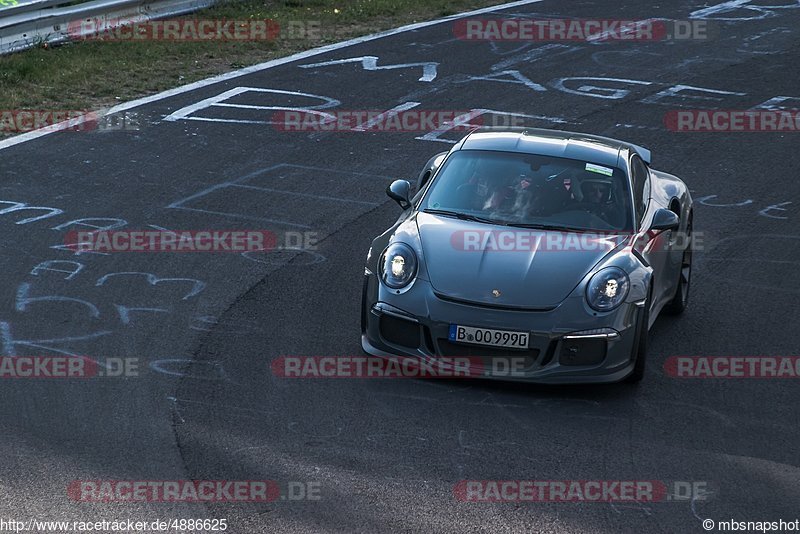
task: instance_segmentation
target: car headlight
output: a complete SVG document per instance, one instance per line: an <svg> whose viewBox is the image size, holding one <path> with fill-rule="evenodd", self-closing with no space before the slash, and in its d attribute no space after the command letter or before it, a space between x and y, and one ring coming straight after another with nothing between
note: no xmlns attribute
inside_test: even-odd
<svg viewBox="0 0 800 534"><path fill-rule="evenodd" d="M414 279L417 269L417 260L416 255L411 247L403 243L397 242L389 245L384 251L379 265L381 278L385 285L393 289L400 289L406 286Z"/></svg>
<svg viewBox="0 0 800 534"><path fill-rule="evenodd" d="M590 280L586 289L586 298L589 305L594 309L598 311L604 312L612 310L620 305L626 299L630 286L630 282L627 273L618 267L608 267L597 272Z"/></svg>

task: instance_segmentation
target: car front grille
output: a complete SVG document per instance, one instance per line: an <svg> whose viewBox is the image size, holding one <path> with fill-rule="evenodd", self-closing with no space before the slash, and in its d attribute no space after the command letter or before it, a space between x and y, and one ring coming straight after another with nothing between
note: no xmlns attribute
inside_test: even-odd
<svg viewBox="0 0 800 534"><path fill-rule="evenodd" d="M474 345L453 343L445 338L438 338L437 343L441 356L453 358L458 357L477 359L475 364L479 364L488 369L501 368L507 368L506 363L515 362L511 368L530 369L536 365L540 353L539 349L528 349L524 350L488 347Z"/></svg>

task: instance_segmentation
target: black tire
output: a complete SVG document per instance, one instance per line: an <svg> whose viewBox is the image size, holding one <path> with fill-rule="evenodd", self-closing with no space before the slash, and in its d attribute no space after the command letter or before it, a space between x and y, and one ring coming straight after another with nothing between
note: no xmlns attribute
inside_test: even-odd
<svg viewBox="0 0 800 534"><path fill-rule="evenodd" d="M678 276L678 281L675 295L671 301L664 307L664 311L671 315L678 315L682 313L688 305L691 282L693 249L692 230L692 221L691 215L686 229L688 243L682 259L681 267Z"/></svg>
<svg viewBox="0 0 800 534"><path fill-rule="evenodd" d="M632 352L632 357L635 362L633 371L623 381L627 383L639 383L644 378L648 348L649 328L649 316L650 298L648 297L640 314L639 323L637 326L637 335Z"/></svg>

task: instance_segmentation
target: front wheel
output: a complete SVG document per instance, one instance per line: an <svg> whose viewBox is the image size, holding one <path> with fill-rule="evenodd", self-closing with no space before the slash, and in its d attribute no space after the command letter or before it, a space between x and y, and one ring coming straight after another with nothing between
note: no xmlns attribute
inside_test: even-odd
<svg viewBox="0 0 800 534"><path fill-rule="evenodd" d="M693 244L692 243L692 220L690 219L687 228L687 245L683 255L681 266L678 276L678 281L675 295L671 301L664 307L664 311L672 315L677 315L682 313L687 307L689 298L689 292L691 281Z"/></svg>

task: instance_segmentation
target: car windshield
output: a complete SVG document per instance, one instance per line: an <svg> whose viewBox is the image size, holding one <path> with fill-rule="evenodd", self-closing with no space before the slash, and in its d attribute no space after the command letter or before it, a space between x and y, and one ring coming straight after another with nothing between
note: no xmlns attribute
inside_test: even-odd
<svg viewBox="0 0 800 534"><path fill-rule="evenodd" d="M484 222L535 228L548 228L584 231L628 231L632 225L632 220L628 179L622 169L592 162L529 154L492 151L462 150L450 155L419 205L420 210Z"/></svg>

